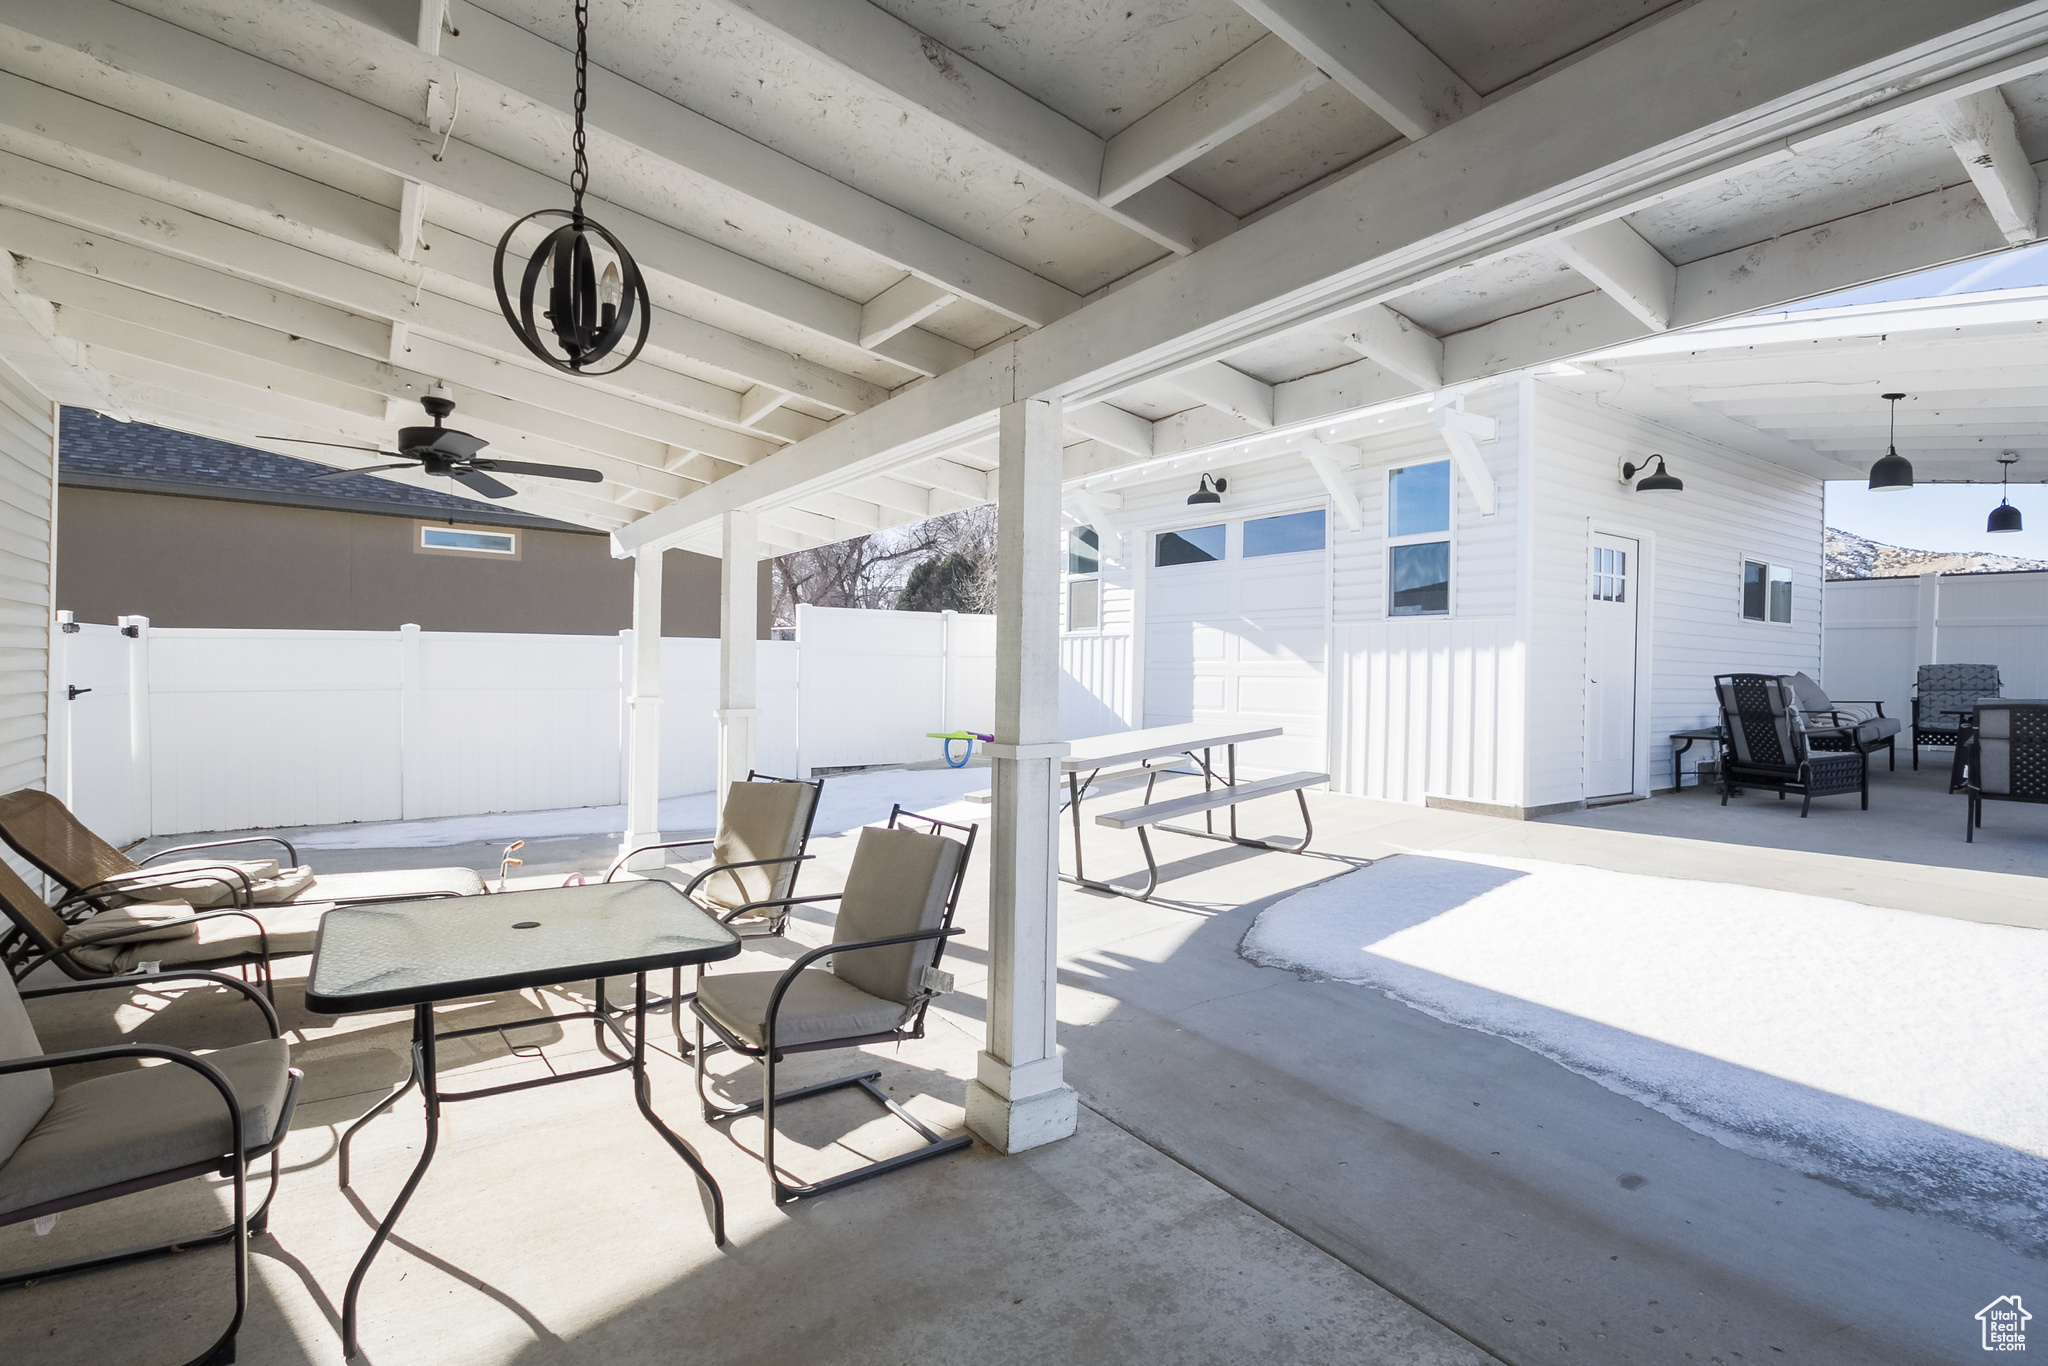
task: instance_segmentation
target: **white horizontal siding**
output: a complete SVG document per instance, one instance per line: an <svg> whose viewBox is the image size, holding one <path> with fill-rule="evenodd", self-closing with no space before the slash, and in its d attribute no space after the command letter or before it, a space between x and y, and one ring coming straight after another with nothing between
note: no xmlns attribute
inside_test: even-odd
<svg viewBox="0 0 2048 1366"><path fill-rule="evenodd" d="M1531 598L1529 805L1579 800L1584 794L1588 551L1594 531L1641 539L1648 572L1642 583L1647 673L1639 665L1637 773L1638 789L1670 787L1669 734L1714 721L1712 678L1721 672L1816 672L1821 662L1822 486L1819 480L1679 432L1549 383L1536 382L1536 485ZM1795 576L1792 624L1745 622L1740 615L1740 563L1746 555L1789 567ZM1621 460L1641 461L1650 452L1661 452L1685 486L1680 494L1638 493L1618 479Z"/></svg>

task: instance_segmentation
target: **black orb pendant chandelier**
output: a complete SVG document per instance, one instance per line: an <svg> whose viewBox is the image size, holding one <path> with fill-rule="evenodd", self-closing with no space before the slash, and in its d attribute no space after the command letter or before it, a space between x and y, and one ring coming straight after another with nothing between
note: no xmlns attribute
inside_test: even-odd
<svg viewBox="0 0 2048 1366"><path fill-rule="evenodd" d="M495 290L505 318L528 350L552 368L574 375L600 375L618 372L635 359L647 340L651 309L645 284L629 251L614 234L584 214L582 205L588 178L585 135L588 0L575 0L576 36L572 189L573 208L539 210L512 223L499 242L494 261ZM548 234L525 265L515 304L507 285L506 258L513 237L526 223L544 219L567 220ZM535 319L535 294L544 274L548 279L543 328ZM636 334L624 357L607 366L629 333ZM601 254L612 258L597 270Z"/></svg>

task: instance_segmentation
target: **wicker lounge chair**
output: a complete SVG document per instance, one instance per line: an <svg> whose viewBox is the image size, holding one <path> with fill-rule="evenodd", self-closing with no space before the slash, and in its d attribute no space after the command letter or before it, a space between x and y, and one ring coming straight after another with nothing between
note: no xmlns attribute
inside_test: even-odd
<svg viewBox="0 0 2048 1366"><path fill-rule="evenodd" d="M1722 715L1723 757L1720 790L1722 804L1748 786L1802 796L1801 817L1807 817L1813 797L1860 792L1863 809L1868 810L1868 758L1861 750L1839 753L1813 752L1798 721L1798 711L1785 678L1754 673L1717 676L1715 682Z"/></svg>

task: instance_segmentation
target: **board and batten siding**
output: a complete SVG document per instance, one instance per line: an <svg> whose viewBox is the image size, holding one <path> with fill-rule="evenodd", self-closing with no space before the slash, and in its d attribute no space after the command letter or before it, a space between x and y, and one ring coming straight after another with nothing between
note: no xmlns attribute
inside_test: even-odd
<svg viewBox="0 0 2048 1366"><path fill-rule="evenodd" d="M55 495L56 407L19 373L0 360L0 792L46 785L49 743L51 685L49 667L52 596L51 572Z"/></svg>
<svg viewBox="0 0 2048 1366"><path fill-rule="evenodd" d="M1588 557L1594 532L1640 540L1636 785L1638 793L1671 787L1670 733L1713 723L1717 714L1711 679L1727 672L1818 673L1822 638L1822 483L1811 476L1690 436L1541 379L1535 381L1535 439L1529 635L1528 807L1581 801L1585 795ZM1740 615L1741 563L1749 557L1792 569L1794 596L1791 624L1746 621ZM1661 452L1685 488L1679 493L1638 493L1619 479L1619 463Z"/></svg>

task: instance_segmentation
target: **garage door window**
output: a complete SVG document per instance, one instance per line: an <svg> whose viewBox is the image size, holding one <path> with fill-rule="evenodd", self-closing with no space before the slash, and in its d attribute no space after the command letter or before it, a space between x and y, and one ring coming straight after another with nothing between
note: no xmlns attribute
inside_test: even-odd
<svg viewBox="0 0 2048 1366"><path fill-rule="evenodd" d="M1157 536L1155 544L1155 566L1164 567L1220 561L1225 558L1225 526L1219 524L1161 533Z"/></svg>
<svg viewBox="0 0 2048 1366"><path fill-rule="evenodd" d="M1388 610L1390 616L1447 615L1450 609L1451 545L1451 480L1448 460L1391 469L1388 484L1387 556L1389 589Z"/></svg>
<svg viewBox="0 0 2048 1366"><path fill-rule="evenodd" d="M1325 512L1319 510L1248 520L1243 525L1243 556L1247 558L1323 550L1325 546Z"/></svg>

